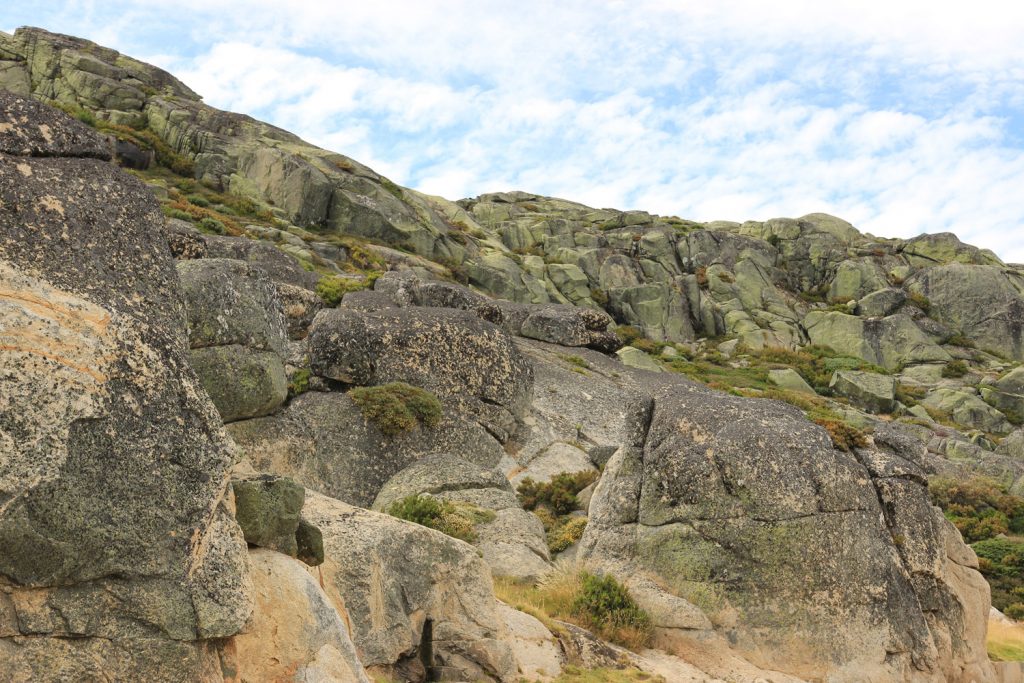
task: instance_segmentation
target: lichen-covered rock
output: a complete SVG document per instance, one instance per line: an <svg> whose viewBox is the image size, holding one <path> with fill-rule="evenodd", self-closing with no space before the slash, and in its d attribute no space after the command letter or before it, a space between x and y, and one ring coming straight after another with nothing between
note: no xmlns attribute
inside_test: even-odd
<svg viewBox="0 0 1024 683"><path fill-rule="evenodd" d="M878 319L866 319L838 312L811 311L802 321L811 342L816 345L827 346L839 353L861 358L889 370L896 370L903 365L952 360L948 353L929 339L914 323L910 317L900 314Z"/></svg>
<svg viewBox="0 0 1024 683"><path fill-rule="evenodd" d="M413 495L428 495L455 502L467 503L475 507L495 512L494 519L477 524L475 528L478 537L475 542L495 576L508 576L523 580L535 580L550 571L550 561L543 525L537 517L522 509L509 482L501 472L493 468L487 468L451 455L439 454L423 458L395 475L383 486L372 506L375 510L387 512L394 503Z"/></svg>
<svg viewBox="0 0 1024 683"><path fill-rule="evenodd" d="M425 494L435 495L450 491L464 491L470 489L495 489L512 493L511 485L501 472L493 468L487 468L455 456L444 454L438 454L423 458L405 468L389 479L381 489L373 503L372 508L379 511L387 511L393 503L412 495Z"/></svg>
<svg viewBox="0 0 1024 683"><path fill-rule="evenodd" d="M990 384L981 387L980 392L984 401L1009 417L1019 420L1024 420L1024 368L1015 368Z"/></svg>
<svg viewBox="0 0 1024 683"><path fill-rule="evenodd" d="M834 449L825 433L788 405L730 397L667 378L653 382L654 414L643 450L623 448L609 462L592 500L582 555L626 576L639 571L653 572L660 585L703 609L719 632L727 633L734 651L759 666L810 679L861 680L866 676L890 680L989 680L993 677L976 631L977 575L962 558L971 551L944 531L942 515L929 506L924 476L917 465L887 452L848 454Z"/></svg>
<svg viewBox="0 0 1024 683"><path fill-rule="evenodd" d="M282 354L286 339L286 326L276 288L262 270L245 262L231 259L209 258L181 261L177 263L187 313L190 347L197 348L238 344L257 350L268 350Z"/></svg>
<svg viewBox="0 0 1024 683"><path fill-rule="evenodd" d="M829 386L834 392L851 400L854 405L872 413L890 413L896 408L895 392L896 382L895 377L869 372L839 370L834 373Z"/></svg>
<svg viewBox="0 0 1024 683"><path fill-rule="evenodd" d="M217 408L224 423L261 416L271 413L283 404L287 396L288 386L284 366L280 356L270 351L257 351L245 346L234 344L194 349L190 351L191 363L205 390Z"/></svg>
<svg viewBox="0 0 1024 683"><path fill-rule="evenodd" d="M612 342L605 333L613 321L604 311L560 305L547 305L532 309L522 324L519 332L522 336L565 346L589 346L607 351L614 351L622 344L612 332Z"/></svg>
<svg viewBox="0 0 1024 683"><path fill-rule="evenodd" d="M296 536L300 521L300 515L305 496L305 489L291 479L269 475L259 475L232 480L232 487L235 498L236 518L248 544L276 551L293 557L297 556L298 548Z"/></svg>
<svg viewBox="0 0 1024 683"><path fill-rule="evenodd" d="M793 391L800 393L812 394L816 393L812 387L805 381L801 375L791 368L786 368L782 369L773 369L769 371L769 381L773 384L784 390Z"/></svg>
<svg viewBox="0 0 1024 683"><path fill-rule="evenodd" d="M333 603L348 614L353 639L363 665L407 672L415 680L423 680L427 674L451 676L453 680L497 679L510 682L516 679L517 666L499 615L488 569L473 547L428 528L374 512L361 509L309 492L302 514L323 531L327 560L317 570Z"/></svg>
<svg viewBox="0 0 1024 683"><path fill-rule="evenodd" d="M0 121L45 146L29 151L51 157L0 155L0 506L0 651L0 679L21 680L147 679L155 681L222 680L216 646L203 640L236 634L252 611L244 542L224 500L232 456L218 416L188 364L185 323L176 273L163 237L163 218L154 199L141 183L98 159L60 158L91 141L69 117L48 112L41 121L22 116L27 110L6 95L0 95Z"/></svg>
<svg viewBox="0 0 1024 683"><path fill-rule="evenodd" d="M932 316L973 340L980 348L994 351L1002 355L1018 360L1024 359L1024 277L1018 272L991 265L970 265L958 263L924 269L907 280L906 287L927 297L931 304Z"/></svg>
<svg viewBox="0 0 1024 683"><path fill-rule="evenodd" d="M663 369L657 361L644 352L631 346L627 346L618 350L616 354L623 364L633 368L654 372L663 372Z"/></svg>
<svg viewBox="0 0 1024 683"><path fill-rule="evenodd" d="M317 315L308 339L312 370L319 375L352 384L379 384L401 381L433 391L441 398L473 410L493 433L506 434L514 429L515 419L523 414L532 392L532 374L529 366L515 348L508 334L469 311L434 308L398 308L371 312L360 312L342 309L327 309Z"/></svg>
<svg viewBox="0 0 1024 683"><path fill-rule="evenodd" d="M857 302L857 314L864 317L885 317L896 313L906 301L906 294L900 289L886 287L867 294Z"/></svg>
<svg viewBox="0 0 1024 683"><path fill-rule="evenodd" d="M1003 414L986 403L971 390L945 387L939 387L922 399L921 404L949 417L953 422L971 429L978 429L988 432L1005 434L1012 431L1012 426Z"/></svg>
<svg viewBox="0 0 1024 683"><path fill-rule="evenodd" d="M481 468L493 468L503 456L500 444L478 425L450 411L446 412L437 426L430 428L421 426L407 433L388 437L364 418L360 410L346 394L309 392L296 397L277 415L231 423L227 429L255 470L291 477L309 488L354 505L369 507L385 483L393 476L421 458L436 453L449 453L471 461Z"/></svg>
<svg viewBox="0 0 1024 683"><path fill-rule="evenodd" d="M249 552L254 582L255 606L253 616L244 633L231 639L235 654L236 681L243 683L330 681L338 683L370 683L358 657L346 624L347 615L334 606L321 586L298 562L279 553L257 548Z"/></svg>
<svg viewBox="0 0 1024 683"><path fill-rule="evenodd" d="M263 270L272 281L312 290L320 278L317 274L307 271L297 259L270 243L243 237L213 236L204 236L206 248L206 257L239 260L244 261Z"/></svg>
<svg viewBox="0 0 1024 683"><path fill-rule="evenodd" d="M109 160L111 156L110 146L104 137L84 124L55 109L30 98L18 96L0 89L0 153L16 156L33 157L70 157Z"/></svg>

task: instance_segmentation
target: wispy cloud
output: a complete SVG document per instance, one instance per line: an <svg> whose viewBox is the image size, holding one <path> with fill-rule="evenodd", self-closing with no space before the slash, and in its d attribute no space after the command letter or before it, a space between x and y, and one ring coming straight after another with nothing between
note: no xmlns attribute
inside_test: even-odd
<svg viewBox="0 0 1024 683"><path fill-rule="evenodd" d="M603 206L644 209L701 220L763 218L827 210L877 235L896 236L950 230L1011 260L1024 261L1024 43L1024 9L1000 2L793 0L770 3L748 0L696 3L669 0L520 2L438 0L316 3L262 0L227 4L196 0L167 0L161 3L79 2L0 10L0 24L32 23L88 37L166 66L216 106L251 113L370 165L401 183L453 198L504 189L524 189Z"/></svg>

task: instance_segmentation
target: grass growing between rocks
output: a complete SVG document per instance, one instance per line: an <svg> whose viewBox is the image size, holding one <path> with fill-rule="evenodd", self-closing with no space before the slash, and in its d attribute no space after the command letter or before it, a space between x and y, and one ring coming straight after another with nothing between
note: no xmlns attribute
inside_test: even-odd
<svg viewBox="0 0 1024 683"><path fill-rule="evenodd" d="M591 669L584 669L573 666L566 666L559 678L553 679L553 683L630 683L638 681L646 681L650 683L664 683L665 679L661 676L649 674L634 668L618 670L605 668Z"/></svg>
<svg viewBox="0 0 1024 683"><path fill-rule="evenodd" d="M365 419L374 425L385 435L390 437L410 431L421 425L427 428L435 427L440 421L442 414L442 405L435 395L427 391L402 382L395 382L371 387L359 387L348 392L348 396L360 409Z"/></svg>
<svg viewBox="0 0 1024 683"><path fill-rule="evenodd" d="M425 495L412 495L395 502L386 511L392 516L436 530L454 538L470 543L477 540L475 525L495 520L495 513L466 503L457 503L438 499Z"/></svg>
<svg viewBox="0 0 1024 683"><path fill-rule="evenodd" d="M498 598L515 608L537 618L556 635L562 630L556 622L563 621L585 628L601 638L635 651L650 646L653 630L649 617L633 600L626 589L611 576L600 577L576 565L557 565L557 569L535 585L527 584L505 577L495 577L495 592Z"/></svg>
<svg viewBox="0 0 1024 683"><path fill-rule="evenodd" d="M1024 661L1024 626L1017 624L1009 624L991 620L988 623L987 641L986 642L989 658L995 661Z"/></svg>

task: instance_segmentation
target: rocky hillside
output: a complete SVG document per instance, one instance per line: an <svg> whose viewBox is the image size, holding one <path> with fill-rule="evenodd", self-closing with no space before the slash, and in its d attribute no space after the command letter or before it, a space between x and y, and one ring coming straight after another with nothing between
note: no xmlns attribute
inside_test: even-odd
<svg viewBox="0 0 1024 683"><path fill-rule="evenodd" d="M944 234L899 241L873 237L832 216L703 224L513 192L451 202L400 187L363 165L245 116L214 110L170 74L91 43L31 28L0 38L0 677L6 680L278 681L573 680L582 666L611 681L661 675L666 681L1000 681L1018 670L990 662L984 645L991 590L982 575L1016 576L1014 534L1024 530L1024 431L1023 269ZM947 483L979 475L999 499L974 508ZM996 584L1001 608L1021 601L1013 583ZM966 546L958 526L973 541L993 538L1006 553Z"/></svg>

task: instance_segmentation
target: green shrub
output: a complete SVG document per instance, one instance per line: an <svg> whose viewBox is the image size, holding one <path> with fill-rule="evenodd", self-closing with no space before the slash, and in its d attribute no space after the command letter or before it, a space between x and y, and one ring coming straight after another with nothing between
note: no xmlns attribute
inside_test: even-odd
<svg viewBox="0 0 1024 683"><path fill-rule="evenodd" d="M597 625L614 628L631 627L642 631L651 630L650 617L636 603L625 588L610 575L599 576L583 571L581 575L581 590L573 604L572 609L579 616Z"/></svg>
<svg viewBox="0 0 1024 683"><path fill-rule="evenodd" d="M194 221L193 216L186 212L166 204L162 204L161 208L164 215L170 218L178 219L190 222Z"/></svg>
<svg viewBox="0 0 1024 683"><path fill-rule="evenodd" d="M441 402L431 392L400 382L394 382L385 385L357 388L348 392L348 396L360 409L365 419L376 426L385 436L392 436L415 429L419 425L429 428L435 427L440 421L442 414Z"/></svg>
<svg viewBox="0 0 1024 683"><path fill-rule="evenodd" d="M191 195L186 198L192 204L204 208L210 208L211 202L201 195Z"/></svg>
<svg viewBox="0 0 1024 683"><path fill-rule="evenodd" d="M969 348L974 348L976 345L974 341L961 333L955 333L945 341L945 344Z"/></svg>
<svg viewBox="0 0 1024 683"><path fill-rule="evenodd" d="M957 359L947 363L941 372L942 377L947 378L959 378L964 376L968 373L969 369L965 361Z"/></svg>
<svg viewBox="0 0 1024 683"><path fill-rule="evenodd" d="M222 235L226 233L226 227L224 223L218 219L207 216L199 220L197 224L200 230L211 233Z"/></svg>
<svg viewBox="0 0 1024 683"><path fill-rule="evenodd" d="M370 280L366 278L360 278L333 276L322 277L316 284L316 292L327 305L333 307L338 305L346 293L367 289L370 285Z"/></svg>
<svg viewBox="0 0 1024 683"><path fill-rule="evenodd" d="M1003 611L1006 616L1017 621L1024 620L1024 603L1017 602L1009 605Z"/></svg>
<svg viewBox="0 0 1024 683"><path fill-rule="evenodd" d="M848 452L856 448L865 448L869 443L864 432L840 419L829 416L817 416L812 413L809 417L814 422L825 429L837 449Z"/></svg>
<svg viewBox="0 0 1024 683"><path fill-rule="evenodd" d="M622 325L615 328L615 333L617 334L624 344L629 345L634 341L642 337L642 332L635 327L628 325Z"/></svg>
<svg viewBox="0 0 1024 683"><path fill-rule="evenodd" d="M604 307L608 304L609 298L607 294L603 289L597 288L592 288L590 294L592 300L600 306Z"/></svg>
<svg viewBox="0 0 1024 683"><path fill-rule="evenodd" d="M596 472L590 471L583 471L575 473L561 473L552 478L549 483L539 483L528 477L521 482L518 488L519 499L526 510L533 510L539 506L545 506L557 515L565 515L577 509L578 505L577 494L596 480L598 476Z"/></svg>
<svg viewBox="0 0 1024 683"><path fill-rule="evenodd" d="M495 513L467 504L440 500L428 495L411 495L393 503L387 510L390 515L434 529L454 538L471 543L477 539L475 524L493 521Z"/></svg>
<svg viewBox="0 0 1024 683"><path fill-rule="evenodd" d="M291 397L297 396L309 390L309 382L311 375L309 368L299 368L292 376L289 382L288 389L288 395Z"/></svg>
<svg viewBox="0 0 1024 683"><path fill-rule="evenodd" d="M920 400L924 398L927 394L927 388L919 386L899 383L896 386L895 396L896 400L908 407L913 407Z"/></svg>
<svg viewBox="0 0 1024 683"><path fill-rule="evenodd" d="M587 517L571 516L561 520L547 532L547 542L550 553L558 553L562 552L581 539L587 524Z"/></svg>
<svg viewBox="0 0 1024 683"><path fill-rule="evenodd" d="M1024 533L1024 499L1008 493L1005 486L995 480L984 477L973 477L966 480L957 480L949 478L935 478L929 484L929 491L933 503L942 509L945 515L960 531L966 541L970 543L988 539L1008 531Z"/></svg>

